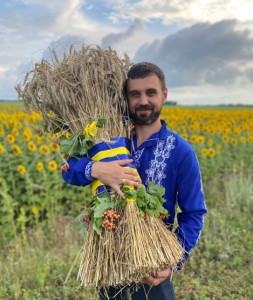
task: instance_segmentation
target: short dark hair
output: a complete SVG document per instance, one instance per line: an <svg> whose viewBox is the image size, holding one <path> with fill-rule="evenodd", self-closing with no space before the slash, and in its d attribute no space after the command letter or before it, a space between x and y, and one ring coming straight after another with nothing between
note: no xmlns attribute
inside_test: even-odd
<svg viewBox="0 0 253 300"><path fill-rule="evenodd" d="M166 87L165 78L165 76L162 70L156 65L152 63L148 62L142 62L134 64L130 67L130 68L127 75L127 79L132 78L130 79L145 78L151 75L155 75L159 78L163 91Z"/></svg>

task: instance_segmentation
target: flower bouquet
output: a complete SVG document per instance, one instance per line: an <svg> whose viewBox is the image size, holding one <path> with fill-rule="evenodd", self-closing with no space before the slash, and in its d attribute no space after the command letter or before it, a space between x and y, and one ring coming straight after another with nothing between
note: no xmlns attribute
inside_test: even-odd
<svg viewBox="0 0 253 300"><path fill-rule="evenodd" d="M107 161L130 158L128 137L130 125L122 119L128 107L123 92L123 87L126 79L130 61L127 55L122 59L111 48L105 49L82 46L81 51L76 51L71 45L69 55L65 55L61 61L52 50L53 63L43 60L27 73L23 81L16 88L28 111L34 110L42 114L46 130L50 132L58 132L62 153L65 163L62 170L68 171L67 158L73 156L80 157L86 155L95 161ZM139 284L143 277L169 267L174 267L181 259L184 251L176 237L166 226L162 220L168 213L163 206L163 197L164 189L151 182L147 190L142 184L137 190L130 186L121 185L126 198L122 199L112 189L96 179L91 185L93 195L92 199L84 199L85 206L79 217L80 223L86 230L85 240L81 252L81 259L78 276L82 286L94 285L99 288L134 283ZM135 164L125 166L136 170Z"/></svg>

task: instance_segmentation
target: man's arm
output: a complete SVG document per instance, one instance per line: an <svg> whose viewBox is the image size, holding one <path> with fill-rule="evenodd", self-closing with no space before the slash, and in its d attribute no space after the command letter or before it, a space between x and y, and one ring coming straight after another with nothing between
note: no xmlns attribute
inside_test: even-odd
<svg viewBox="0 0 253 300"><path fill-rule="evenodd" d="M67 160L69 168L65 171L62 171L62 178L68 183L74 185L81 186L85 186L89 184L93 181L93 179L91 175L91 169L94 162L87 157L78 158L74 157L72 157Z"/></svg>
<svg viewBox="0 0 253 300"><path fill-rule="evenodd" d="M199 165L197 158L193 149L191 148L187 153L184 158L179 164L177 184L178 188L178 195L177 200L180 211L177 215L178 223L178 227L175 232L183 245L186 251L185 257L183 258L182 263L186 260L188 256L190 251L197 243L200 237L201 233L204 223L204 218L207 212L205 203L204 194L200 170Z"/></svg>
<svg viewBox="0 0 253 300"><path fill-rule="evenodd" d="M106 185L112 187L122 198L124 195L120 188L121 184L133 185L131 186L137 187L140 182L140 178L138 174L134 169L128 168L123 167L131 163L133 159L119 160L109 162L105 162L93 161L87 157L83 157L79 159L73 157L68 160L69 168L67 171L62 171L62 176L65 181L70 184L80 186L85 186L91 183L93 180L98 179Z"/></svg>

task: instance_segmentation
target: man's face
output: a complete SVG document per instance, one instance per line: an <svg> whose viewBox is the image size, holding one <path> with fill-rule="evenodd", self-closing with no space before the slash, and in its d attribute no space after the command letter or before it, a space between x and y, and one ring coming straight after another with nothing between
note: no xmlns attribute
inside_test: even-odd
<svg viewBox="0 0 253 300"><path fill-rule="evenodd" d="M160 114L163 104L167 97L167 89L163 90L159 78L155 75L151 75L144 78L128 79L127 86L127 94L129 110L129 114L134 124L139 125L148 125L153 123L159 118Z"/></svg>

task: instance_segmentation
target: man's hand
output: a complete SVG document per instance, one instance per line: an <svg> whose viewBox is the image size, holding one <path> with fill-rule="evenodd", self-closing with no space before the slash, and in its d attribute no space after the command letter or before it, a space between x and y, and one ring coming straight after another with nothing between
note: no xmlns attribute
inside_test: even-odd
<svg viewBox="0 0 253 300"><path fill-rule="evenodd" d="M129 164L133 162L132 158L125 160L120 160L109 162L102 162L96 161L98 162L93 163L91 170L91 176L99 180L108 186L112 187L119 196L124 198L124 194L119 187L123 184L129 185L137 187L141 181L138 173L134 169L129 168L122 167Z"/></svg>
<svg viewBox="0 0 253 300"><path fill-rule="evenodd" d="M143 278L142 281L144 283L148 284L150 286L156 286L158 285L168 278L171 277L172 272L173 271L169 268L162 271L157 273L158 274L148 276Z"/></svg>

